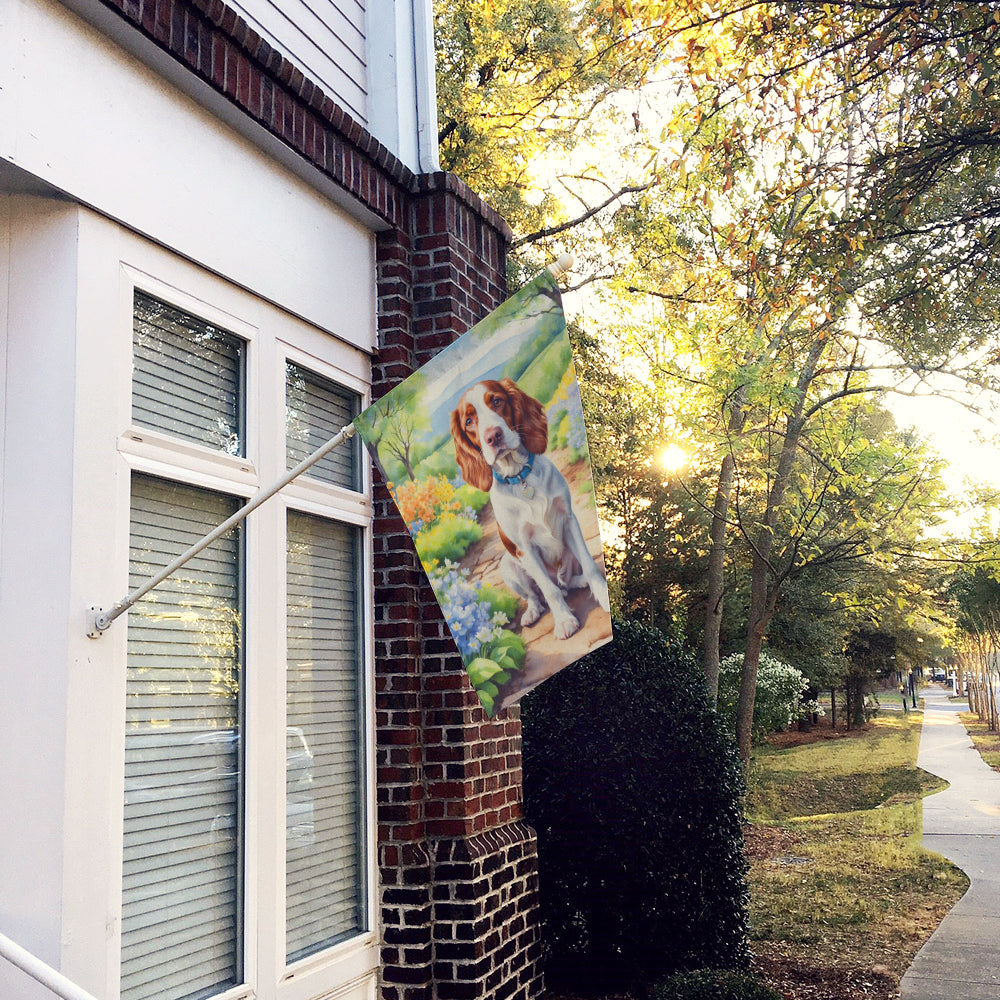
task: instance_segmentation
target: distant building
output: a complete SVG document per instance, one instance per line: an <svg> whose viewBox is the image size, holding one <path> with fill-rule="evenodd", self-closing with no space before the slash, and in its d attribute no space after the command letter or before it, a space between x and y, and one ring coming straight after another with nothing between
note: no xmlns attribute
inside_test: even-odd
<svg viewBox="0 0 1000 1000"><path fill-rule="evenodd" d="M458 180L437 168L430 0L7 0L0 8L0 886L0 932L101 1000L297 1000L525 998L538 994L535 838L521 821L520 728L516 711L491 724L479 708L401 524L354 441L285 489L95 638L90 608L109 608L503 299L507 226ZM0 995L7 1000L51 1000L52 994L0 957Z"/></svg>

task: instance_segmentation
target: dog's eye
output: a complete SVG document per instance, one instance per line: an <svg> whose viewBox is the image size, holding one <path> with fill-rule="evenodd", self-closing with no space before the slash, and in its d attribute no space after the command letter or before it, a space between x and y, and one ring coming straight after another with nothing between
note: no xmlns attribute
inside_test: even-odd
<svg viewBox="0 0 1000 1000"><path fill-rule="evenodd" d="M500 397L492 397L489 401L490 407L495 410L500 408L503 402Z"/></svg>
<svg viewBox="0 0 1000 1000"><path fill-rule="evenodd" d="M468 427L472 425L474 421L473 417L471 415L466 418L465 422L465 426Z"/></svg>

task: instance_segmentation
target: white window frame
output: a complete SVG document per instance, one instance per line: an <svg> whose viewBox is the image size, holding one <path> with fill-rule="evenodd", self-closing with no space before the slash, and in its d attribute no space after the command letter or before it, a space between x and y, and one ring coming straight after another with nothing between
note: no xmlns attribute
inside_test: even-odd
<svg viewBox="0 0 1000 1000"><path fill-rule="evenodd" d="M378 950L376 891L377 868L375 814L373 559L370 464L362 458L359 494L303 475L256 511L245 523L246 598L244 632L246 815L243 940L244 983L217 995L218 1000L313 1000L318 997L374 998ZM286 527L289 508L362 528L361 604L364 715L365 903L367 931L287 966L285 960L285 791L286 783L285 686ZM136 289L242 338L246 342L245 457L235 457L131 422L131 378L127 384L129 421L117 438L118 453L131 473L145 473L247 499L280 477L286 469L285 366L288 360L360 394L362 408L369 400L369 359L365 354L267 303L170 255L155 253L156 261L120 264L119 344L127 345L130 373L134 294ZM120 956L120 882L115 953Z"/></svg>

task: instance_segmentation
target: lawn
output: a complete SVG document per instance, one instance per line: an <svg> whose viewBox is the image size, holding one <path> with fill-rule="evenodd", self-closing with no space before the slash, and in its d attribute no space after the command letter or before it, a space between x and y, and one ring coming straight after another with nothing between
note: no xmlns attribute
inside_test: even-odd
<svg viewBox="0 0 1000 1000"><path fill-rule="evenodd" d="M945 787L944 782L916 768L921 713L886 712L861 732L833 735L826 729L801 746L763 747L755 757L748 800L752 937L761 973L790 997L835 1000L892 997L912 957L968 885L965 876L947 862L921 849L921 796Z"/></svg>
<svg viewBox="0 0 1000 1000"><path fill-rule="evenodd" d="M986 723L980 720L979 716L973 712L962 712L960 717L975 747L979 752L984 762L994 769L1000 771L1000 734L990 731Z"/></svg>

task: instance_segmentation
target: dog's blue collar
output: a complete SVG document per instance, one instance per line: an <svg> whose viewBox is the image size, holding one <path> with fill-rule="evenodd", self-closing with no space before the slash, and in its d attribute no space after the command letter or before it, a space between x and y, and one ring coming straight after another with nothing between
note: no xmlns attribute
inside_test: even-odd
<svg viewBox="0 0 1000 1000"><path fill-rule="evenodd" d="M510 476L501 476L494 468L493 475L495 480L500 483L511 485L522 483L526 480L532 469L535 458L535 455L529 452L526 463L523 467L517 474Z"/></svg>

